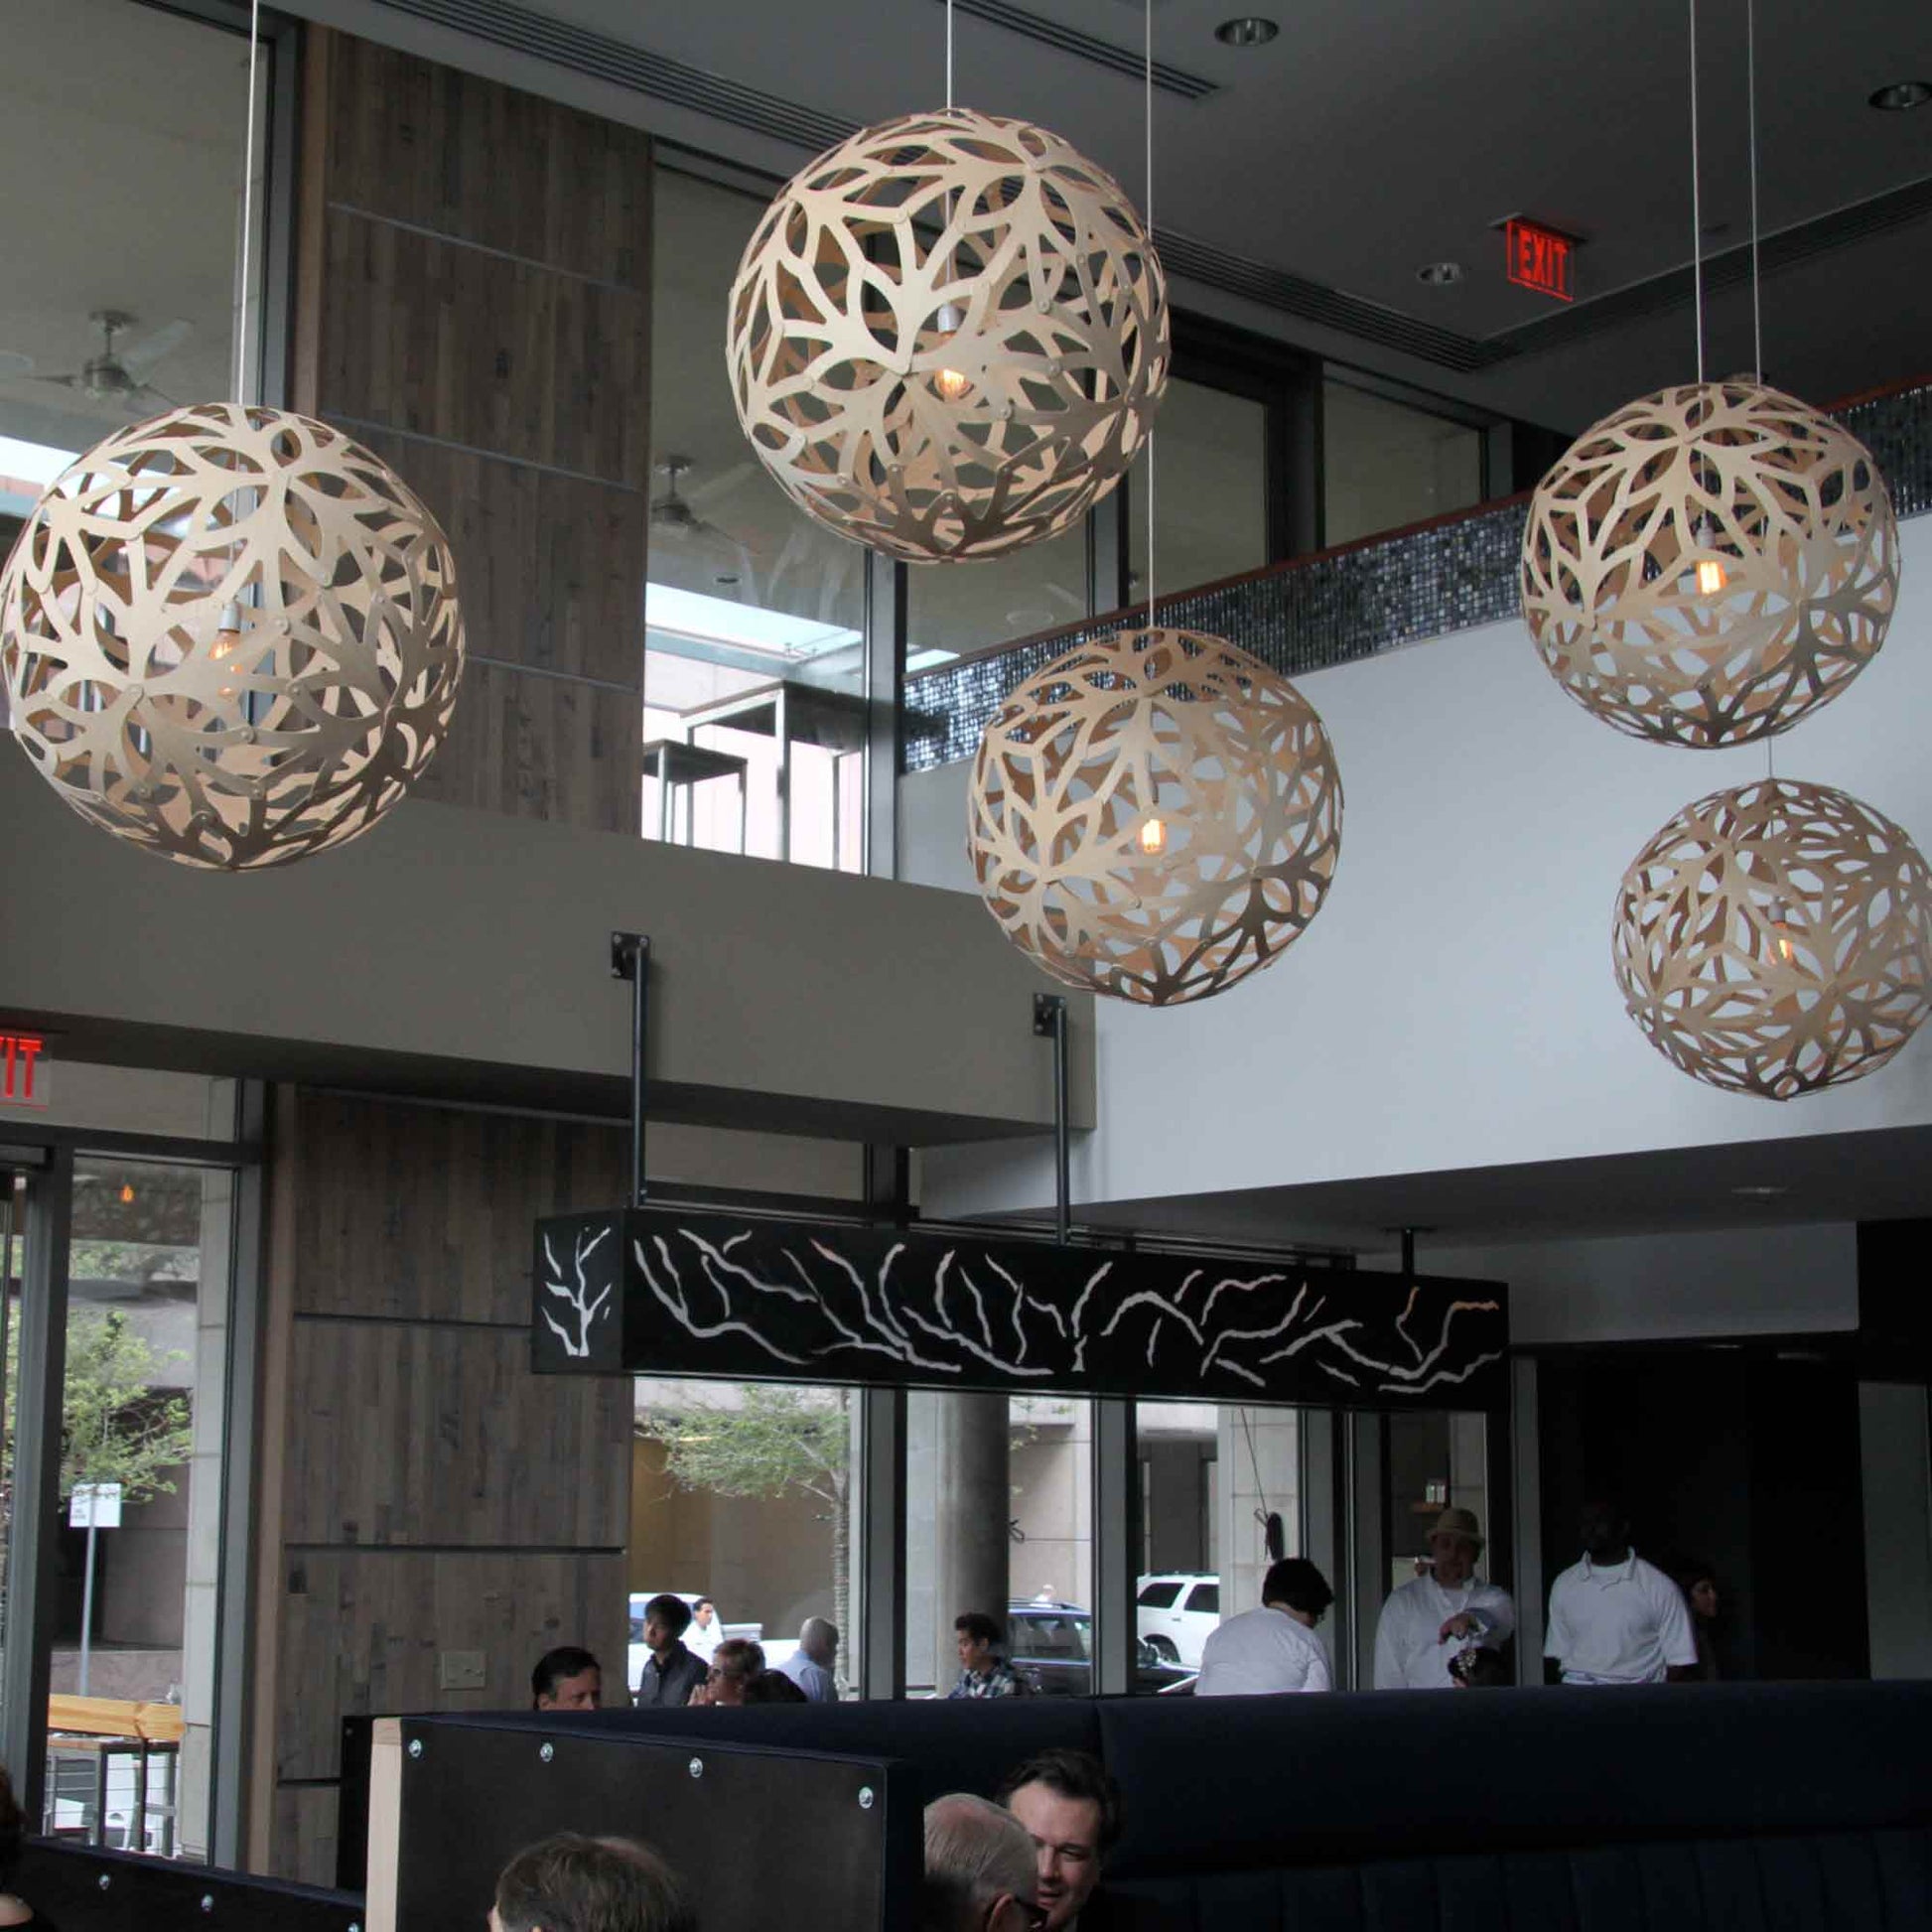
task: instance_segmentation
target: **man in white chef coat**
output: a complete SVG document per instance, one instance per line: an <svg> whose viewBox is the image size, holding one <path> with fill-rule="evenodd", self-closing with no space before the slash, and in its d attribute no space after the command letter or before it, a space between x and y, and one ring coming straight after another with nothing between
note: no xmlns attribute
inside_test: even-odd
<svg viewBox="0 0 1932 1932"><path fill-rule="evenodd" d="M1374 1681L1376 1689L1453 1689L1456 1684L1449 1665L1467 1649L1499 1649L1515 1631L1515 1611L1508 1592L1474 1576L1483 1545L1477 1517L1469 1510L1449 1507L1440 1515L1428 1539L1434 1568L1393 1591L1383 1607L1376 1637Z"/></svg>

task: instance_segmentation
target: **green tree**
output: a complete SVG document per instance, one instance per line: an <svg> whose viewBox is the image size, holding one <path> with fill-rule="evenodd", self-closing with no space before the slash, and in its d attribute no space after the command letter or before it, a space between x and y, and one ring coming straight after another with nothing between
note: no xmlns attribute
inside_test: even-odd
<svg viewBox="0 0 1932 1932"><path fill-rule="evenodd" d="M847 1391L810 1391L769 1384L744 1384L735 1405L696 1397L656 1405L637 1416L636 1433L663 1446L666 1471L681 1488L726 1496L777 1498L796 1490L821 1502L832 1529L833 1620L841 1633L842 1659L850 1653L850 1420Z"/></svg>
<svg viewBox="0 0 1932 1932"><path fill-rule="evenodd" d="M169 1473L189 1457L193 1443L192 1408L187 1396L155 1392L152 1382L158 1370L186 1358L177 1353L160 1358L120 1311L82 1309L72 1313L68 1330L59 1497L67 1504L77 1481L121 1483L124 1505L135 1505L177 1489ZM10 1507L17 1386L18 1321L9 1323L5 1422L7 1500Z"/></svg>

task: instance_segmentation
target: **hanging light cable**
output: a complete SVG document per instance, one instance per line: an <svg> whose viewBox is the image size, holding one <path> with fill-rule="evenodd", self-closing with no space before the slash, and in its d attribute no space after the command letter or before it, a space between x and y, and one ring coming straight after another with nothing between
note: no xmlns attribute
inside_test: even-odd
<svg viewBox="0 0 1932 1932"><path fill-rule="evenodd" d="M1533 495L1521 552L1522 614L1544 663L1570 697L1616 730L1656 742L1703 750L1769 739L1840 694L1882 646L1896 604L1899 571L1896 521L1883 481L1868 451L1837 422L1763 383L1755 135L1754 21L1746 29L1752 94L1751 228L1754 370L1751 380L1707 381L1697 0L1688 0L1689 109L1696 381L1641 398L1587 429L1543 479Z"/></svg>
<svg viewBox="0 0 1932 1932"><path fill-rule="evenodd" d="M1147 437L1146 624L1086 640L1020 686L983 731L970 793L968 846L984 900L1011 940L1061 982L1136 1003L1165 1007L1220 993L1279 957L1319 911L1338 860L1343 797L1332 747L1319 716L1294 685L1222 638L1158 625L1154 437ZM1144 21L1146 206L1153 206L1152 0Z"/></svg>
<svg viewBox="0 0 1932 1932"><path fill-rule="evenodd" d="M254 400L256 172L260 159L261 4L251 0L230 400L185 406L116 431L76 460L43 491L0 575L0 665L18 744L66 804L122 839L191 866L231 872L277 865L357 837L400 799L447 735L465 655L454 559L435 517L385 463L330 425Z"/></svg>

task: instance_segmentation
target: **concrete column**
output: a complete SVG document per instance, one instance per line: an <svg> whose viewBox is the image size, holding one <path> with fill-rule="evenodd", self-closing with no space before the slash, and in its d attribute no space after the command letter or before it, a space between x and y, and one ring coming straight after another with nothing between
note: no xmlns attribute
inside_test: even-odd
<svg viewBox="0 0 1932 1932"><path fill-rule="evenodd" d="M1301 1487L1300 1413L1290 1408L1245 1408L1222 1406L1216 1416L1215 1549L1221 1581L1221 1610L1224 1617L1256 1607L1269 1561L1256 1511L1279 1512L1285 1525L1287 1554L1316 1554L1301 1548L1299 1500Z"/></svg>
<svg viewBox="0 0 1932 1932"><path fill-rule="evenodd" d="M948 1682L953 1617L969 1609L983 1610L1004 1621L1008 1596L1010 1491L1009 1399L1005 1394L947 1394L938 1404L934 1632L938 1682Z"/></svg>

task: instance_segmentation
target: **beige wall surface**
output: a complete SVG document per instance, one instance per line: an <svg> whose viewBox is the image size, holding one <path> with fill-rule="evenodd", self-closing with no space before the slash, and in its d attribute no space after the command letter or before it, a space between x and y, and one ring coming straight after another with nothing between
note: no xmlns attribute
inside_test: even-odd
<svg viewBox="0 0 1932 1932"><path fill-rule="evenodd" d="M0 1014L47 1029L54 1056L191 1068L621 1114L629 1049L629 989L609 977L610 932L640 929L652 939L652 1104L669 1116L709 1124L913 1144L1045 1131L1052 1121L1051 1047L1031 1033L1031 996L1048 983L1005 941L978 902L953 894L412 800L345 850L257 876L203 875L128 847L65 809L22 757L0 757ZM1071 994L1073 1123L1092 1122L1091 1000Z"/></svg>

